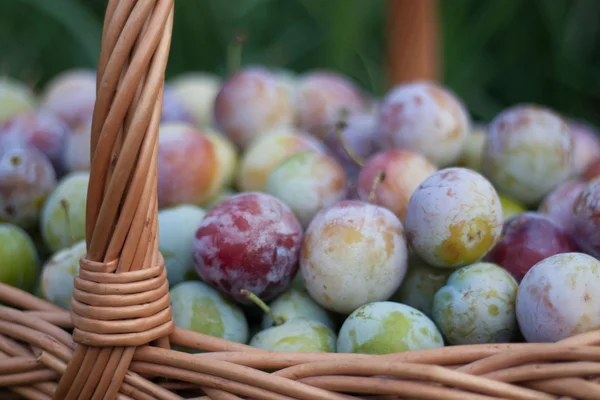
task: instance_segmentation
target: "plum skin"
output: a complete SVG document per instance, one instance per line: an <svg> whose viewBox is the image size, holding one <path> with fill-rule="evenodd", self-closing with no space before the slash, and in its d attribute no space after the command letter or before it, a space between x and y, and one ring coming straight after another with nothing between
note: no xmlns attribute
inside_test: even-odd
<svg viewBox="0 0 600 400"><path fill-rule="evenodd" d="M494 185L498 191L529 207L539 203L543 198L560 184L569 178L572 169L574 153L572 136L568 127L562 117L549 109L527 104L518 104L499 113L490 124L482 158L482 172Z"/></svg>
<svg viewBox="0 0 600 400"><path fill-rule="evenodd" d="M286 290L297 271L302 237L302 229L300 223L289 208L275 197L262 193L241 193L222 201L210 210L200 224L194 239L194 260L197 272L204 281L242 304L252 304L247 298L239 292L243 289L248 290L265 301L271 300Z"/></svg>
<svg viewBox="0 0 600 400"><path fill-rule="evenodd" d="M501 203L497 193L489 181L477 172L464 168L454 167L440 170L423 181L410 198L405 221L405 226L409 244L416 254L429 264L439 267L459 267L474 263L484 257L494 246L501 234L503 219Z"/></svg>
<svg viewBox="0 0 600 400"><path fill-rule="evenodd" d="M573 237L581 251L599 259L600 257L600 222L597 217L600 213L600 179L596 178L588 183L576 199L573 208L572 220L573 224Z"/></svg>
<svg viewBox="0 0 600 400"><path fill-rule="evenodd" d="M392 212L379 206L359 201L344 200L322 210L312 220L305 233L300 258L300 268L307 291L315 301L328 310L347 315L362 305L376 301L383 301L392 296L401 284L407 269L407 246L402 224Z"/></svg>
<svg viewBox="0 0 600 400"><path fill-rule="evenodd" d="M586 188L586 183L579 180L571 180L563 183L547 196L540 205L538 211L547 216L553 220L566 231L569 233L574 233L573 220L573 207L579 195Z"/></svg>
<svg viewBox="0 0 600 400"><path fill-rule="evenodd" d="M45 155L52 164L58 176L64 175L63 155L70 130L69 126L63 121L49 112L40 110L21 113L14 116L3 124L0 124L0 147L17 143L24 146L35 147Z"/></svg>
<svg viewBox="0 0 600 400"><path fill-rule="evenodd" d="M421 154L414 153L403 150L389 150L375 154L362 168L358 176L357 187L359 198L364 201L368 201L376 178L380 171L385 172L385 179L376 187L374 203L383 206L391 211L404 223L410 197L423 181L437 171L437 167Z"/></svg>
<svg viewBox="0 0 600 400"><path fill-rule="evenodd" d="M520 282L528 271L539 261L556 254L576 251L576 246L568 234L561 227L548 217L535 212L525 212L510 219L505 222L500 240L488 255L486 259L501 266L507 270Z"/></svg>
<svg viewBox="0 0 600 400"><path fill-rule="evenodd" d="M525 339L529 342L540 343L555 342L571 336L595 330L600 327L600 302L597 296L600 290L600 261L586 254L575 252L557 254L546 258L533 266L525 276L519 287L516 302L516 314L520 329Z"/></svg>
<svg viewBox="0 0 600 400"><path fill-rule="evenodd" d="M447 167L453 164L459 159L462 148L469 135L471 122L465 107L456 96L447 89L431 82L423 81L417 81L398 85L391 89L383 99L379 112L379 131L378 140L381 148L393 148L406 150L422 154L439 167ZM440 145L431 145L436 142Z"/></svg>

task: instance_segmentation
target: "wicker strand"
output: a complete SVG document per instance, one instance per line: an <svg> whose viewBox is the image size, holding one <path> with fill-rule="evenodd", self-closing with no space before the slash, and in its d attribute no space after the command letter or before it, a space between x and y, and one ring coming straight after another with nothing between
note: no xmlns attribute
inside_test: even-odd
<svg viewBox="0 0 600 400"><path fill-rule="evenodd" d="M585 333L555 344L516 344L461 346L408 352L381 356L365 355L310 353L271 353L203 335L176 329L171 336L172 342L188 347L217 352L191 355L143 345L136 349L117 398L146 400L150 398L172 400L181 398L165 388L147 381L135 372L145 375L165 375L177 382L187 382L187 388L208 393L211 399L239 399L242 395L257 399L328 399L341 393L365 394L389 395L393 398L432 399L557 399L598 399L600 395L598 382L583 378L600 376L600 349L596 346L600 341L600 332ZM54 328L48 334L50 323L34 314L3 307L0 314L0 351L19 360L16 367L25 372L48 370L63 374L68 358L74 357L72 346L64 343L64 333ZM11 390L27 398L39 398L55 389L45 376L28 376L29 386L11 386ZM69 313L43 311L38 315L67 324ZM0 374L10 381L18 371L10 369L9 364L0 364ZM35 351L28 350L10 338L32 344ZM22 294L19 303L30 303L29 295ZM5 293L0 289L0 301L8 303ZM277 371L270 375L249 368ZM422 367L418 364L439 365L432 367ZM275 376L285 380L273 383ZM326 392L312 394L318 388Z"/></svg>

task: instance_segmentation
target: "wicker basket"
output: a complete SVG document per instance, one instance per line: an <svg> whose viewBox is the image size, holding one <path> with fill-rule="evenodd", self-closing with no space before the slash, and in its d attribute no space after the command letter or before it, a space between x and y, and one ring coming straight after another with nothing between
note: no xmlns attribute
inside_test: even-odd
<svg viewBox="0 0 600 400"><path fill-rule="evenodd" d="M600 399L600 347L600 332L586 333L555 344L510 344L459 346L378 356L351 354L295 353L272 353L224 340L175 328L171 319L168 285L162 257L157 249L157 136L165 71L173 21L173 0L110 0L107 10L98 73L98 90L93 122L92 163L87 212L87 258L81 260L80 276L76 279L71 313L11 287L0 285L0 364L0 399L25 398L37 400L66 399L177 400L186 392L204 399L229 400L244 398L272 400L309 399L416 399L461 400L512 399L517 400ZM171 343L205 351L195 355L169 350Z"/></svg>

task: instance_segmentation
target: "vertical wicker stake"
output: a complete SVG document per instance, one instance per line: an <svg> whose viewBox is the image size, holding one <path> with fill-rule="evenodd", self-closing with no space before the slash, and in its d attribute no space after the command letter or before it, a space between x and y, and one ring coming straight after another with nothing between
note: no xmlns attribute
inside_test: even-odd
<svg viewBox="0 0 600 400"><path fill-rule="evenodd" d="M173 18L173 0L110 0L105 17L100 58L97 74L97 96L92 125L90 184L88 190L86 222L87 257L81 260L79 277L75 281L71 315L75 327L73 337L77 347L54 395L55 400L116 399L136 348L157 341L160 346L168 347L168 336L173 329L164 261L158 250L157 215L157 137L161 112L165 70L170 46Z"/></svg>
<svg viewBox="0 0 600 400"><path fill-rule="evenodd" d="M388 13L386 44L387 48L388 85L392 86L404 82L416 80L425 80L438 81L440 77L440 66L438 28L438 0L388 0Z"/></svg>

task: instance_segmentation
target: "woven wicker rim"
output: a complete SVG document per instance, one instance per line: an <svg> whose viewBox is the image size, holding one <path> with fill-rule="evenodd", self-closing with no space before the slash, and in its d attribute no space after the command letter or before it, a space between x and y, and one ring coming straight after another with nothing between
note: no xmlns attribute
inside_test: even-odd
<svg viewBox="0 0 600 400"><path fill-rule="evenodd" d="M80 274L76 280L71 313L10 286L0 284L0 323L0 389L0 398L62 399L179 400L182 389L206 393L199 399L238 400L242 397L267 400L314 399L398 399L471 400L511 399L517 400L600 399L600 331L583 334L552 344L506 344L458 346L377 356L373 355L318 353L275 353L176 328L172 323L164 263L158 249L157 222L157 140L166 65L173 22L173 0L110 0L106 13L97 83L97 100L93 119L91 148L92 164L88 194L86 237L88 255L80 264ZM205 351L195 355L170 350L172 344ZM414 6L415 2L397 0L395 12L401 12L400 3ZM403 78L420 72L407 66Z"/></svg>

